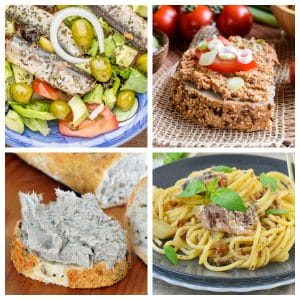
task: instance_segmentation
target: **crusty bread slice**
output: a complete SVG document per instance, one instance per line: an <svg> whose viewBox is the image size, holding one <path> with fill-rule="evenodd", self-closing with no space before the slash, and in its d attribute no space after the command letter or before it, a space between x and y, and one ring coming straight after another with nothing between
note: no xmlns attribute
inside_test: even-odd
<svg viewBox="0 0 300 300"><path fill-rule="evenodd" d="M72 189L82 194L87 193L93 193L97 198L101 208L107 208L125 204L134 185L138 183L140 179L144 177L147 171L146 156L141 153L49 153L18 153L18 155L29 164Z"/></svg>
<svg viewBox="0 0 300 300"><path fill-rule="evenodd" d="M130 257L128 253L126 232L118 221L105 214L99 206L95 197L91 194L85 194L79 197L73 192L56 190L56 201L52 201L48 204L42 203L42 196L35 194L19 193L22 210L22 221L17 222L12 241L11 257L16 270L28 277L47 283L52 283L74 288L95 288L113 285L124 277L129 269Z"/></svg>
<svg viewBox="0 0 300 300"><path fill-rule="evenodd" d="M125 277L128 271L130 263L130 255L128 254L119 262L115 264L113 268L109 269L106 266L105 262L96 263L93 267L89 269L80 267L73 265L65 265L62 263L50 262L43 259L35 253L30 251L23 243L20 235L21 225L21 221L18 221L15 228L12 241L11 254L11 258L14 266L18 272L34 280L37 280L41 282L54 284L72 288L96 288L109 286L113 285Z"/></svg>
<svg viewBox="0 0 300 300"><path fill-rule="evenodd" d="M139 184L135 186L129 198L127 206L127 212L126 212L129 228L129 233L131 242L134 250L137 255L147 264L147 176L141 180Z"/></svg>

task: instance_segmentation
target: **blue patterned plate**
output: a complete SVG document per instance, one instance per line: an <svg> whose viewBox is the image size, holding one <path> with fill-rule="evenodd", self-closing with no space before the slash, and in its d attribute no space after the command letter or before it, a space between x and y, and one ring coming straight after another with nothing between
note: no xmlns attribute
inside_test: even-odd
<svg viewBox="0 0 300 300"><path fill-rule="evenodd" d="M23 134L21 135L6 128L6 145L14 147L111 147L121 145L135 136L143 130L147 125L147 93L142 94L138 94L139 105L137 114L133 117L131 121L115 130L106 134L93 138L83 138L67 137L63 136L59 133L56 121L49 122L49 127L51 128L51 132L48 136L44 137L40 133L34 132L26 128Z"/></svg>

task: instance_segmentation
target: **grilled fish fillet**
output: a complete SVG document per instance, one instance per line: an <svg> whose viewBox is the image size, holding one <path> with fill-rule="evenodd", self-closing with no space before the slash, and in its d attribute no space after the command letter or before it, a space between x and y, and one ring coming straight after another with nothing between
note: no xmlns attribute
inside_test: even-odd
<svg viewBox="0 0 300 300"><path fill-rule="evenodd" d="M134 12L131 7L124 5L102 5L100 6L92 5L88 7L90 7L95 14L99 17L101 17L114 28L120 32L135 45L143 50L147 50L147 22L143 18L136 14Z"/></svg>
<svg viewBox="0 0 300 300"><path fill-rule="evenodd" d="M254 229L258 222L257 208L254 206L249 207L246 212L234 211L230 211L224 208L217 205L210 204L206 205L200 206L200 209L196 216L199 221L201 222L202 226L212 231L223 232L229 233L237 235L243 235Z"/></svg>
<svg viewBox="0 0 300 300"><path fill-rule="evenodd" d="M32 45L23 39L15 36L5 40L5 54L8 61L17 65L23 69L34 75L38 78L49 83L50 85L63 91L70 95L80 94L84 94L90 91L95 86L95 81L93 77L86 74L75 68L60 58L55 54L46 52L36 45Z"/></svg>
<svg viewBox="0 0 300 300"><path fill-rule="evenodd" d="M45 10L33 5L10 5L6 11L6 17L9 19L13 19L17 21L21 25L35 29L43 35L50 36L50 27L53 20L53 15ZM71 30L67 26L62 23L58 30L58 40L62 48L70 54L70 55L78 57L82 56L84 54L82 50L75 42L72 36Z"/></svg>

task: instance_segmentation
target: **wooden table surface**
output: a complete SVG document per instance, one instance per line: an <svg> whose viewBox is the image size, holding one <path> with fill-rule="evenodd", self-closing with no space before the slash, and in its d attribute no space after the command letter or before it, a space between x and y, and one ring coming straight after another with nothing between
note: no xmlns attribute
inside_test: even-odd
<svg viewBox="0 0 300 300"><path fill-rule="evenodd" d="M97 289L72 289L50 284L47 285L31 279L17 273L10 259L10 247L13 230L16 223L21 217L20 206L18 196L18 191L28 192L33 191L43 194L45 201L53 200L54 196L54 188L59 187L63 189L67 189L66 187L28 165L20 159L15 154L6 154L6 165L5 172L6 176L5 195L5 271L5 286L6 294L147 294L147 267L139 258L132 253L132 260L131 267L126 277L121 281L112 287ZM125 221L124 216L125 210L124 206L105 210L106 213L116 218L125 226Z"/></svg>
<svg viewBox="0 0 300 300"><path fill-rule="evenodd" d="M184 41L180 36L176 36L174 41L171 41L167 58L162 66L153 76L153 84L167 71L182 57L183 52L187 50L189 43ZM250 32L247 37L249 38L253 36L257 38L263 38L267 40L276 40L282 38L282 32L280 29L267 26L256 23L254 23L252 28Z"/></svg>
<svg viewBox="0 0 300 300"><path fill-rule="evenodd" d="M145 129L135 137L122 145L119 147L147 147L147 128Z"/></svg>

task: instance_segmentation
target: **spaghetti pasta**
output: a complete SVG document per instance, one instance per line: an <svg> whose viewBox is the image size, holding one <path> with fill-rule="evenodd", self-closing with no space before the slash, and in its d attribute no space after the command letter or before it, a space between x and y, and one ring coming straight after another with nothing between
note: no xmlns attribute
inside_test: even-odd
<svg viewBox="0 0 300 300"><path fill-rule="evenodd" d="M270 172L265 174L277 182L276 190L269 185L264 185L260 177L255 175L253 169L243 170L233 168L230 173L222 173L211 168L191 173L188 178L178 180L175 185L165 189L153 187L153 250L159 253L165 254L164 246L173 246L179 260L188 260L197 259L198 263L213 271L225 271L235 268L245 268L252 270L263 267L272 262L283 262L288 259L290 250L294 244L294 184L285 174L278 172ZM225 179L225 187L237 193L243 200L248 212L251 207L255 207L256 221L252 229L239 234L207 227L199 216L199 209L209 206L211 201L203 192L187 197L179 197L178 194L182 192L187 183L193 179L207 177L207 173L212 178L220 178ZM228 210L222 208L226 213L231 214ZM206 185L210 182L204 181Z"/></svg>

